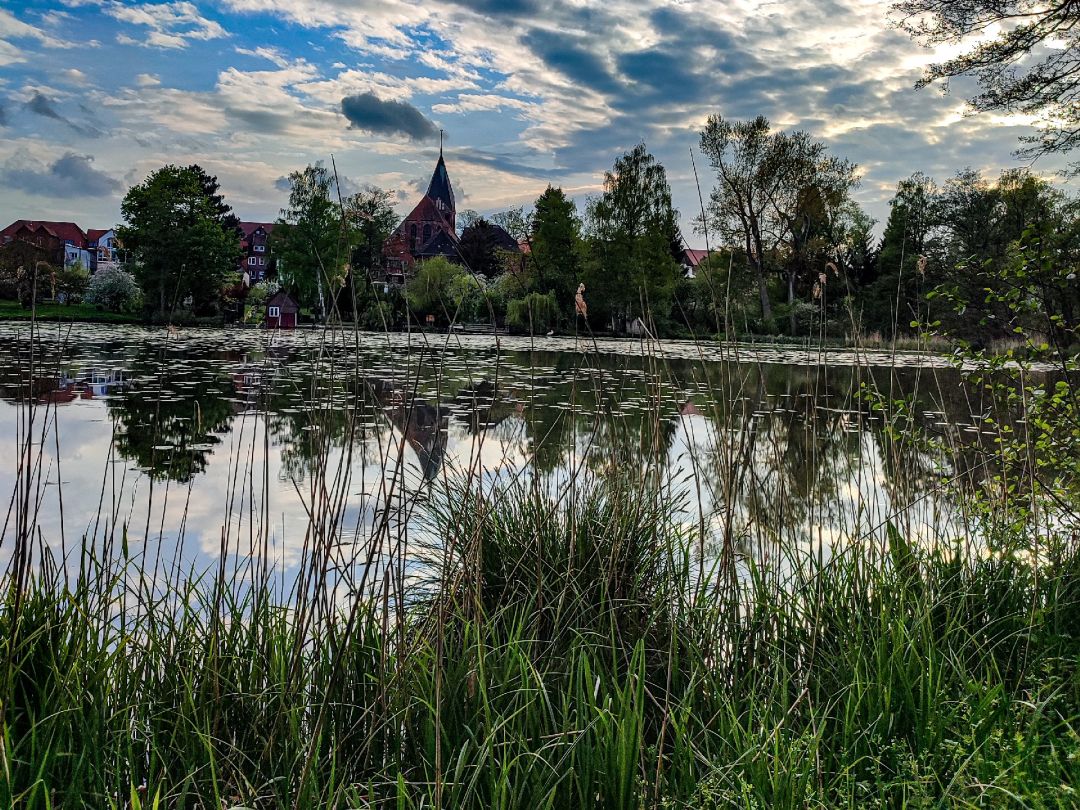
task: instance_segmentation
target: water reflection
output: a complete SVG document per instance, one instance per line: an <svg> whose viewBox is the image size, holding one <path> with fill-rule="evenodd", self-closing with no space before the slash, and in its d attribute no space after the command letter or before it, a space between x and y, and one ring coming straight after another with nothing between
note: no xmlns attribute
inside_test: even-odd
<svg viewBox="0 0 1080 810"><path fill-rule="evenodd" d="M59 442L40 444L43 474L53 491L37 507L37 522L46 543L61 544L60 494L68 524L93 537L122 527L198 567L233 547L240 555L269 554L281 569L294 565L321 510L340 504L345 512L332 528L346 546L369 531L392 498L416 498L463 469L490 481L528 474L555 485L580 467L597 476L634 471L682 499L686 523L705 527L714 545L764 557L784 544L816 542L835 545L893 519L914 535L957 518L936 489L964 460L929 453L919 446L894 442L858 392L867 382L894 395L914 394L925 425L961 429L977 424L978 405L948 369L712 362L683 358L449 345L393 346L377 340L276 343L271 337L210 330L179 342L143 330L77 327L63 339L39 339L31 351L27 334L2 326L7 331L0 352L0 431L17 436L30 403L53 414ZM0 473L0 490L12 492L19 468L8 463ZM399 494L386 495L390 475L401 483Z"/></svg>

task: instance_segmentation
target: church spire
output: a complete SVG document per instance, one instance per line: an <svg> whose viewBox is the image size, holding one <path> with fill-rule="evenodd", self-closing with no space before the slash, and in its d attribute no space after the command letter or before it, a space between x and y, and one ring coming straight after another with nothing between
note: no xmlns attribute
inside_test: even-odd
<svg viewBox="0 0 1080 810"><path fill-rule="evenodd" d="M427 195L434 203L437 208L453 223L456 216L456 206L455 197L446 167L443 152L443 134L440 129L440 151L439 158L427 190Z"/></svg>

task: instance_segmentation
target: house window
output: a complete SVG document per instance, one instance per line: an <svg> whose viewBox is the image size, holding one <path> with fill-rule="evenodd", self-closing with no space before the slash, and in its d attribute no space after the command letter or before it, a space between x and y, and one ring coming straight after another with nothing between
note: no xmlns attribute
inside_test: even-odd
<svg viewBox="0 0 1080 810"><path fill-rule="evenodd" d="M265 252L265 245L255 245L253 249L257 252Z"/></svg>
<svg viewBox="0 0 1080 810"><path fill-rule="evenodd" d="M256 257L252 256L248 258L248 263L251 267L252 266L256 265Z"/></svg>
<svg viewBox="0 0 1080 810"><path fill-rule="evenodd" d="M265 257L258 257L258 265L260 266L264 266L265 264Z"/></svg>
<svg viewBox="0 0 1080 810"><path fill-rule="evenodd" d="M280 317L280 307L276 306L269 306L268 309L268 317Z"/></svg>

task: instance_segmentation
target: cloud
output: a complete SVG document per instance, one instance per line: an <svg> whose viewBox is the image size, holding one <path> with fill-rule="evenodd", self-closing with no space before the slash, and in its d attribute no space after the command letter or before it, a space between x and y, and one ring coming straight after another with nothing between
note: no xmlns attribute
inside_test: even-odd
<svg viewBox="0 0 1080 810"><path fill-rule="evenodd" d="M229 33L217 22L202 16L194 2L149 3L128 5L113 3L105 7L105 12L119 21L148 28L149 33L138 40L126 34L118 34L117 41L123 44L170 49L186 48L189 40L210 40L228 37Z"/></svg>
<svg viewBox="0 0 1080 810"><path fill-rule="evenodd" d="M158 75L146 73L141 73L136 76L136 84L140 87L151 87L158 86L162 83Z"/></svg>
<svg viewBox="0 0 1080 810"><path fill-rule="evenodd" d="M105 197L113 195L122 188L122 184L111 176L94 168L92 155L80 155L70 152L48 164L36 160L24 151L17 153L0 168L0 182L7 186L33 194L50 197Z"/></svg>
<svg viewBox="0 0 1080 810"><path fill-rule="evenodd" d="M433 138L437 133L436 126L411 104L401 101L383 101L373 93L368 92L356 95L344 97L341 102L341 111L353 128L378 135L389 135L402 134L413 140L424 140Z"/></svg>
<svg viewBox="0 0 1080 810"><path fill-rule="evenodd" d="M7 126L8 121L5 107L0 103L0 126Z"/></svg>

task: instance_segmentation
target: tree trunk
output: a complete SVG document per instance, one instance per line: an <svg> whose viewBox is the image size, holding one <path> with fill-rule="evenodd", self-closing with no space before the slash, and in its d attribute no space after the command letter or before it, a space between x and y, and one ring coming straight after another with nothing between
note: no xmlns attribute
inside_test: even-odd
<svg viewBox="0 0 1080 810"><path fill-rule="evenodd" d="M788 288L789 324L791 336L795 336L797 327L796 316L794 305L795 301L795 279L793 271L787 274Z"/></svg>

